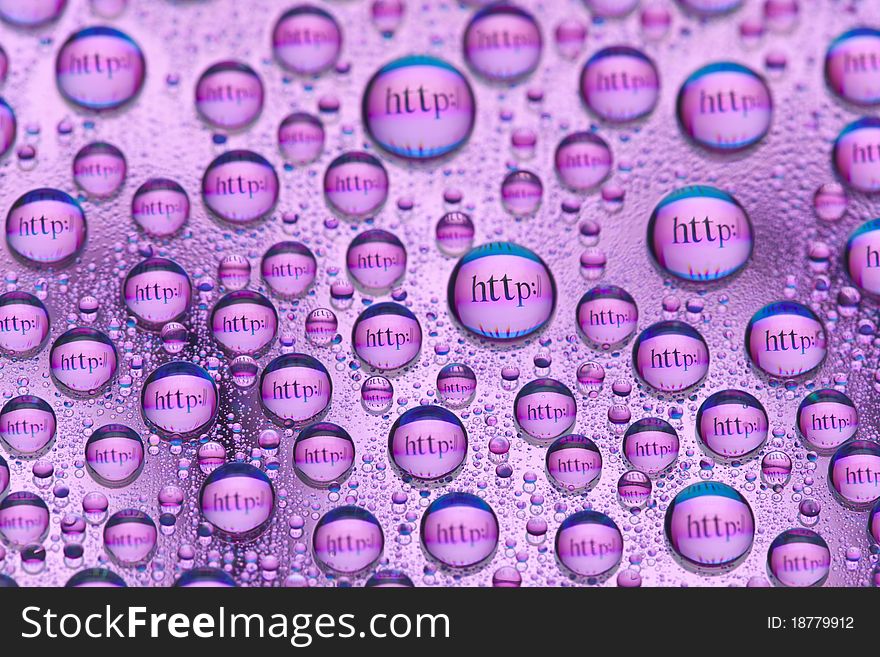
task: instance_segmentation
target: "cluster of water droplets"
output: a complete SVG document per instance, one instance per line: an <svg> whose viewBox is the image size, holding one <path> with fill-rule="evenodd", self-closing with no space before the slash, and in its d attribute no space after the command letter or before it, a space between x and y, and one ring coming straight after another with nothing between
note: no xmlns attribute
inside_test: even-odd
<svg viewBox="0 0 880 657"><path fill-rule="evenodd" d="M583 585L864 585L878 581L880 466L875 395L880 391L876 298L880 293L880 227L872 194L880 190L880 38L870 1L766 0L564 0L306 3L103 0L0 0L0 199L6 212L5 289L0 298L0 581L22 585Z"/></svg>

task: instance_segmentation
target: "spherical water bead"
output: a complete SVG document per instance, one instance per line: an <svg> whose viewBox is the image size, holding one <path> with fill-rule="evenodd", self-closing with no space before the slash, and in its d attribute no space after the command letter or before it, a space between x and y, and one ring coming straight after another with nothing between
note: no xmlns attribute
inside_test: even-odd
<svg viewBox="0 0 880 657"><path fill-rule="evenodd" d="M873 106L880 103L880 30L868 27L857 27L845 32L831 42L826 53L824 67L825 80L832 92L848 102L863 106Z"/></svg>
<svg viewBox="0 0 880 657"><path fill-rule="evenodd" d="M864 223L851 234L846 244L844 252L844 260L850 279L863 291L875 297L880 296L880 256L880 219L873 219Z"/></svg>
<svg viewBox="0 0 880 657"><path fill-rule="evenodd" d="M603 209L609 213L616 213L622 209L625 196L625 188L613 183L609 183L602 186L600 193L603 204Z"/></svg>
<svg viewBox="0 0 880 657"><path fill-rule="evenodd" d="M819 516L821 512L821 505L815 499L809 498L803 498L800 502L798 506L799 519L802 524L806 526L811 526L817 524L819 521Z"/></svg>
<svg viewBox="0 0 880 657"><path fill-rule="evenodd" d="M880 191L880 119L876 117L863 117L849 124L841 131L834 143L832 158L837 176L843 183L860 192L873 193Z"/></svg>
<svg viewBox="0 0 880 657"><path fill-rule="evenodd" d="M586 219L578 225L579 234L583 245L589 247L594 247L598 244L601 231L601 227L599 223L591 219ZM577 211L581 208L578 206Z"/></svg>
<svg viewBox="0 0 880 657"><path fill-rule="evenodd" d="M667 508L664 525L666 537L672 549L686 564L711 571L735 566L751 550L755 533L755 521L753 512L747 500L733 488L720 482L700 482L688 486L679 492Z"/></svg>
<svg viewBox="0 0 880 657"><path fill-rule="evenodd" d="M261 219L270 213L278 200L279 188L279 180L275 169L266 159L254 152L245 150L233 150L220 155L212 161L205 171L202 180L202 192L205 203L209 210L221 219L234 224L246 224Z"/></svg>
<svg viewBox="0 0 880 657"><path fill-rule="evenodd" d="M51 478L55 472L55 466L49 459L38 459L31 464L31 471L37 486L42 487L46 487L50 484Z"/></svg>
<svg viewBox="0 0 880 657"><path fill-rule="evenodd" d="M233 383L240 388L248 388L256 383L259 367L258 363L252 357L245 355L235 357L229 364L229 371L232 376Z"/></svg>
<svg viewBox="0 0 880 657"><path fill-rule="evenodd" d="M601 119L613 123L623 123L639 119L651 113L658 102L660 84L658 72L652 60L639 50L626 46L611 46L598 51L585 63L580 76L580 95L587 108Z"/></svg>
<svg viewBox="0 0 880 657"><path fill-rule="evenodd" d="M373 574L364 585L367 588L413 588L414 584L409 576L403 572L396 570L382 570Z"/></svg>
<svg viewBox="0 0 880 657"><path fill-rule="evenodd" d="M26 264L36 266L58 266L66 264L78 256L86 242L87 226L83 210L77 201L63 191L50 188L41 188L30 191L17 199L10 208L6 223L6 242L11 254Z"/></svg>
<svg viewBox="0 0 880 657"><path fill-rule="evenodd" d="M832 254L831 249L826 243L817 241L810 244L807 256L808 264L811 270L816 273L823 273L827 272L830 264L830 259ZM820 291L820 288L815 288L817 292Z"/></svg>
<svg viewBox="0 0 880 657"><path fill-rule="evenodd" d="M840 502L847 507L862 511L871 508L880 497L880 444L866 440L853 440L839 447L829 461L828 477L831 488Z"/></svg>
<svg viewBox="0 0 880 657"><path fill-rule="evenodd" d="M791 458L785 452L779 451L773 451L766 454L763 458L761 464L761 474L763 479L766 484L772 487L781 487L788 483L792 472L793 466Z"/></svg>
<svg viewBox="0 0 880 657"><path fill-rule="evenodd" d="M57 338L51 348L49 358L51 374L55 382L65 393L75 396L94 396L103 390L111 381L116 373L118 365L118 357L116 349L109 337L104 333L95 329L84 327L77 327L69 330Z"/></svg>
<svg viewBox="0 0 880 657"><path fill-rule="evenodd" d="M317 75L333 67L337 61L342 47L342 32L340 26L332 15L323 9L306 4L300 4L286 11L278 20L273 28L272 43L274 56L283 67L292 72L301 75Z"/></svg>
<svg viewBox="0 0 880 657"><path fill-rule="evenodd" d="M461 258L451 273L447 290L448 304L455 319L465 328L479 336L502 340L509 340L527 336L542 328L552 316L556 303L556 287L554 278L545 262L531 250L509 242L494 242L477 247Z"/></svg>
<svg viewBox="0 0 880 657"><path fill-rule="evenodd" d="M98 312L101 306L99 300L95 297L91 295L85 295L78 301L77 308L79 312L79 316L81 320L87 323L92 323L97 318Z"/></svg>
<svg viewBox="0 0 880 657"><path fill-rule="evenodd" d="M551 444L546 453L545 464L550 480L565 491L572 492L582 492L591 488L598 480L601 474L603 462L602 455L594 441L587 437L579 434L569 434L558 438Z"/></svg>
<svg viewBox="0 0 880 657"><path fill-rule="evenodd" d="M353 440L347 431L338 425L330 422L319 422L305 427L296 438L293 449L293 463L296 473L301 480L312 487L323 488L342 481L347 477L354 465L355 447Z"/></svg>
<svg viewBox="0 0 880 657"><path fill-rule="evenodd" d="M94 26L77 31L66 40L58 52L55 68L56 82L61 95L76 106L90 110L107 110L119 108L133 100L143 86L146 72L146 62L139 45L126 34L114 28L103 26Z"/></svg>
<svg viewBox="0 0 880 657"><path fill-rule="evenodd" d="M205 519L223 536L230 539L250 539L260 534L268 525L274 512L275 502L275 490L270 480L264 472L249 464L237 462L231 462L218 467L205 479L199 494L199 508Z"/></svg>
<svg viewBox="0 0 880 657"><path fill-rule="evenodd" d="M632 296L625 290L616 286L609 285L592 288L581 297L576 309L576 322L583 336L589 344L605 349L621 344L630 338L636 330L638 319L638 309Z"/></svg>
<svg viewBox="0 0 880 657"><path fill-rule="evenodd" d="M528 12L512 4L502 2L493 4L476 12L466 27L463 39L464 56L470 68L478 75L492 82L513 83L528 77L537 67L541 57L543 46L541 31L534 17Z"/></svg>
<svg viewBox="0 0 880 657"><path fill-rule="evenodd" d="M657 418L649 417L637 421L628 428L624 435L622 447L623 454L632 466L650 476L655 477L663 472L677 460L679 454L680 444L678 436L674 428L667 421Z"/></svg>
<svg viewBox="0 0 880 657"><path fill-rule="evenodd" d="M246 127L255 121L261 112L263 106L264 94L263 83L255 71L249 65L236 61L222 61L212 65L201 74L195 89L195 106L200 116L210 125L215 128L229 130L238 130Z"/></svg>
<svg viewBox="0 0 880 657"><path fill-rule="evenodd" d="M584 510L568 516L560 525L555 538L555 552L560 563L569 571L580 577L598 577L609 573L617 567L623 554L623 537L616 523L605 514L591 510Z"/></svg>
<svg viewBox="0 0 880 657"><path fill-rule="evenodd" d="M231 291L236 291L241 290L247 287L250 281L251 267L249 260L243 256L235 254L224 256L218 266L218 278L222 286Z"/></svg>
<svg viewBox="0 0 880 657"><path fill-rule="evenodd" d="M813 207L816 214L821 220L829 222L837 221L842 218L846 211L848 202L847 194L843 186L835 182L830 182L824 184L817 189L813 198Z"/></svg>
<svg viewBox="0 0 880 657"><path fill-rule="evenodd" d="M512 391L517 387L520 374L519 368L512 365L501 367L500 373L501 377L501 385L504 390Z"/></svg>
<svg viewBox="0 0 880 657"><path fill-rule="evenodd" d="M73 161L73 177L76 184L89 196L99 199L106 199L117 193L123 185L127 171L127 164L123 153L114 145L103 142L94 142L88 144L78 151Z"/></svg>
<svg viewBox="0 0 880 657"><path fill-rule="evenodd" d="M188 274L180 265L168 259L157 257L150 257L134 266L127 275L123 283L122 294L126 307L142 326L153 329L158 329L169 322L179 320L189 309L192 296L192 287Z"/></svg>
<svg viewBox="0 0 880 657"><path fill-rule="evenodd" d="M773 103L768 86L761 76L747 67L731 62L719 62L707 65L697 70L686 79L679 91L677 101L677 115L681 129L696 144L712 151L728 152L743 149L758 143L768 132L772 121Z"/></svg>
<svg viewBox="0 0 880 657"><path fill-rule="evenodd" d="M868 529L868 538L876 545L880 545L880 503L876 503L872 509L868 517L867 527Z"/></svg>
<svg viewBox="0 0 880 657"><path fill-rule="evenodd" d="M539 177L530 171L524 170L514 170L503 179L501 187L501 199L502 205L507 212L516 217L528 217L534 215L538 210L541 204L543 193L543 185Z"/></svg>
<svg viewBox="0 0 880 657"><path fill-rule="evenodd" d="M771 77L778 79L785 71L788 64L788 59L784 51L778 50L772 50L767 53L764 61L765 68Z"/></svg>
<svg viewBox="0 0 880 657"><path fill-rule="evenodd" d="M418 357L422 341L422 330L419 322L413 313L403 306L392 302L383 302L370 306L359 315L352 328L352 345L357 356L367 364L379 370L394 370L408 365Z"/></svg>
<svg viewBox="0 0 880 657"><path fill-rule="evenodd" d="M642 9L640 16L640 23L642 35L649 40L653 41L657 41L665 37L669 30L672 21L671 14L667 6L663 3L649 4Z"/></svg>
<svg viewBox="0 0 880 657"><path fill-rule="evenodd" d="M26 2L19 0L0 0L0 19L15 27L28 28L42 27L55 20L60 16L66 6L67 0L30 0Z"/></svg>
<svg viewBox="0 0 880 657"><path fill-rule="evenodd" d="M362 101L362 122L370 138L384 151L408 160L423 161L451 154L467 142L472 132L476 117L476 101L469 82L459 70L443 60L431 56L419 55L396 59L383 66L372 76L365 88Z"/></svg>
<svg viewBox="0 0 880 657"><path fill-rule="evenodd" d="M278 139L280 150L286 161L296 165L305 165L315 161L320 157L323 151L325 142L325 132L322 122L316 117L310 114L302 112L294 112L283 119L278 130Z"/></svg>
<svg viewBox="0 0 880 657"><path fill-rule="evenodd" d="M648 223L647 240L650 253L657 264L666 272L681 279L695 281L716 281L736 273L742 269L751 257L754 239L752 226L746 211L733 196L717 188L706 186L693 186L680 189L666 196L655 208Z"/></svg>
<svg viewBox="0 0 880 657"><path fill-rule="evenodd" d="M388 441L388 450L392 463L405 475L421 480L438 480L453 474L465 460L468 447L468 437L464 426L457 416L444 408L437 406L426 405L413 407L397 418L390 431Z"/></svg>
<svg viewBox="0 0 880 657"><path fill-rule="evenodd" d="M436 225L435 234L437 245L440 251L446 255L458 257L472 248L475 234L474 223L468 214L458 211L453 211L442 216Z"/></svg>
<svg viewBox="0 0 880 657"><path fill-rule="evenodd" d="M164 514L169 513L177 515L181 512L183 503L185 498L185 493L180 487L173 485L166 485L159 492L157 498L160 511Z"/></svg>
<svg viewBox="0 0 880 657"><path fill-rule="evenodd" d="M221 588L232 588L237 586L233 577L228 573L217 568L207 567L196 567L181 573L174 583L172 587L181 588L202 588L206 587Z"/></svg>
<svg viewBox="0 0 880 657"><path fill-rule="evenodd" d="M117 18L124 12L128 4L128 0L90 0L90 8L95 15L105 18Z"/></svg>
<svg viewBox="0 0 880 657"><path fill-rule="evenodd" d="M604 181L610 173L613 162L613 155L606 141L592 132L582 131L567 135L557 146L554 157L555 169L560 181L569 189L579 192L592 191Z"/></svg>
<svg viewBox="0 0 880 657"><path fill-rule="evenodd" d="M400 282L405 273L407 262L407 252L405 246L396 235L381 229L372 229L361 233L352 240L347 249L346 258L348 273L363 289L375 292L385 292Z"/></svg>
<svg viewBox="0 0 880 657"><path fill-rule="evenodd" d="M605 375L604 369L599 363L592 361L588 361L579 366L576 374L577 384L581 393L593 396L598 395L604 381Z"/></svg>
<svg viewBox="0 0 880 657"><path fill-rule="evenodd" d="M607 262L607 258L605 254L601 249L593 248L588 248L581 253L580 260L580 273L587 281L595 281L603 276Z"/></svg>
<svg viewBox="0 0 880 657"><path fill-rule="evenodd" d="M406 6L403 0L374 0L371 5L370 11L371 19L373 24L383 37L387 38L391 38L400 25L406 10Z"/></svg>
<svg viewBox="0 0 880 657"><path fill-rule="evenodd" d="M830 570L831 560L831 552L825 540L817 533L809 529L793 528L783 532L775 538L768 549L767 556L768 569L776 584L787 587L806 587L821 586L826 580Z"/></svg>
<svg viewBox="0 0 880 657"><path fill-rule="evenodd" d="M615 19L624 17L633 11L639 3L639 0L584 0L584 3L594 17Z"/></svg>
<svg viewBox="0 0 880 657"><path fill-rule="evenodd" d="M179 354L187 344L188 340L188 333L186 327L182 324L175 322L170 322L161 328L160 338L164 350L170 354Z"/></svg>
<svg viewBox="0 0 880 657"><path fill-rule="evenodd" d="M769 304L757 312L748 323L745 334L745 345L751 359L755 366L771 376L793 377L808 373L817 368L824 360L827 350L827 340L824 327L814 312L800 303L789 301L780 301Z"/></svg>
<svg viewBox="0 0 880 657"><path fill-rule="evenodd" d="M517 128L511 133L510 140L511 151L516 158L524 160L534 157L538 140L537 134L531 128Z"/></svg>
<svg viewBox="0 0 880 657"><path fill-rule="evenodd" d="M575 18L568 18L561 21L556 27L554 31L554 37L556 46L559 53L565 60L572 61L577 59L582 53L588 30L584 23Z"/></svg>
<svg viewBox="0 0 880 657"><path fill-rule="evenodd" d="M155 522L145 513L136 509L124 509L113 514L104 526L104 548L112 560L116 563L123 566L132 566L148 562L156 549L156 540L158 536Z"/></svg>
<svg viewBox="0 0 880 657"><path fill-rule="evenodd" d="M687 12L700 17L713 17L718 16L732 12L740 8L745 0L677 0L678 4Z"/></svg>
<svg viewBox="0 0 880 657"><path fill-rule="evenodd" d="M804 398L798 408L796 426L807 447L821 454L829 454L853 437L857 432L859 423L858 410L850 398L844 394L833 389L823 389L811 393Z"/></svg>
<svg viewBox="0 0 880 657"><path fill-rule="evenodd" d="M34 457L43 454L52 444L56 435L57 421L54 411L46 401L33 395L21 395L7 401L0 412L0 441L11 454L22 457Z"/></svg>
<svg viewBox="0 0 880 657"><path fill-rule="evenodd" d="M566 433L574 424L577 413L577 404L571 391L562 383L554 379L542 378L527 383L514 398L514 415L519 426L526 434L535 439L545 441L554 439Z"/></svg>
<svg viewBox="0 0 880 657"><path fill-rule="evenodd" d="M10 493L0 502L0 539L6 544L19 549L33 543L41 543L47 535L49 527L49 510L43 499L31 492L22 491Z"/></svg>
<svg viewBox="0 0 880 657"><path fill-rule="evenodd" d="M274 341L278 326L278 314L272 302L261 294L248 290L239 290L225 295L217 302L211 313L210 324L213 337L226 352L236 355L261 353Z"/></svg>
<svg viewBox="0 0 880 657"><path fill-rule="evenodd" d="M443 367L437 375L437 389L440 399L446 404L452 407L460 407L465 406L473 400L476 392L477 384L476 374L468 365L459 363L451 363Z"/></svg>
<svg viewBox="0 0 880 657"><path fill-rule="evenodd" d="M457 205L462 202L463 196L463 192L459 189L454 187L445 189L443 193L443 199L445 203L449 206Z"/></svg>
<svg viewBox="0 0 880 657"><path fill-rule="evenodd" d="M387 378L380 376L373 376L364 380L361 386L361 400L362 404L367 411L374 414L382 414L386 412L390 409L393 402L394 389L391 383Z"/></svg>
<svg viewBox="0 0 880 657"><path fill-rule="evenodd" d="M217 415L219 395L215 382L209 373L197 365L184 361L175 361L158 366L145 380L141 396L141 410L145 421L150 427L166 436L182 435L186 437L204 432L213 422Z"/></svg>
<svg viewBox="0 0 880 657"><path fill-rule="evenodd" d="M0 157L6 154L12 147L15 140L17 129L17 121L13 110L4 99L0 96Z"/></svg>
<svg viewBox="0 0 880 657"><path fill-rule="evenodd" d="M276 357L264 369L260 378L260 398L263 409L268 417L278 424L285 426L301 426L325 411L329 405L332 397L332 382L329 374L323 364L311 356L300 353L289 353Z"/></svg>
<svg viewBox="0 0 880 657"><path fill-rule="evenodd" d="M204 474L209 474L225 463L226 464L227 452L224 446L220 443L213 441L208 441L200 445L197 453L197 457L199 468Z"/></svg>
<svg viewBox="0 0 880 657"><path fill-rule="evenodd" d="M629 408L626 404L616 403L609 407L607 413L608 419L612 425L626 425L631 419L632 414Z"/></svg>
<svg viewBox="0 0 880 657"><path fill-rule="evenodd" d="M86 519L90 524L95 525L102 523L106 517L109 502L107 498L103 493L94 490L85 494L82 499L82 508Z"/></svg>
<svg viewBox="0 0 880 657"><path fill-rule="evenodd" d="M707 374L709 365L709 354L708 347L702 335L690 325L674 320L659 322L650 326L639 335L633 347L633 362L635 371L644 382L653 388L665 392L678 392L692 387L699 383Z"/></svg>
<svg viewBox="0 0 880 657"><path fill-rule="evenodd" d="M797 0L765 0L763 10L765 22L770 29L778 33L785 33L791 31L797 22L799 11L799 5Z"/></svg>
<svg viewBox="0 0 880 657"><path fill-rule="evenodd" d="M343 310L349 308L353 301L354 291L354 287L347 279L339 279L331 282L330 290L331 304L338 310Z"/></svg>
<svg viewBox="0 0 880 657"><path fill-rule="evenodd" d="M354 151L344 153L333 160L325 171L323 186L326 201L330 209L349 219L357 219L366 217L375 213L383 206L388 197L389 181L387 172L383 164L374 156L364 152Z"/></svg>
<svg viewBox="0 0 880 657"><path fill-rule="evenodd" d="M0 498L1 500L8 490L10 484L11 478L9 467L5 459L0 454Z"/></svg>
<svg viewBox="0 0 880 657"><path fill-rule="evenodd" d="M93 588L97 587L112 588L122 588L126 587L125 581L118 575L109 570L102 568L88 568L75 574L69 579L65 585L66 588L77 588L84 587Z"/></svg>
<svg viewBox="0 0 880 657"><path fill-rule="evenodd" d="M293 241L284 241L275 244L267 250L261 261L261 276L271 290L276 294L285 298L294 298L303 295L313 283L317 272L317 262L314 255L310 249L302 243Z"/></svg>
<svg viewBox="0 0 880 657"><path fill-rule="evenodd" d="M451 568L466 568L478 565L487 560L496 549L499 535L499 524L494 511L484 500L472 494L464 492L451 492L443 495L432 502L425 511L420 524L420 536L423 547L429 556L441 564Z"/></svg>
<svg viewBox="0 0 880 657"><path fill-rule="evenodd" d="M120 424L109 424L101 427L92 433L85 445L85 458L87 470L96 482L109 488L117 488L127 486L137 479L144 466L145 453L143 441L137 433L127 426Z"/></svg>
<svg viewBox="0 0 880 657"><path fill-rule="evenodd" d="M617 586L621 588L637 588L642 586L642 577L639 571L631 568L626 568L618 572L616 579Z"/></svg>
<svg viewBox="0 0 880 657"><path fill-rule="evenodd" d="M824 273L828 271L831 258L831 248L824 242L811 242L807 254L807 263L812 271L816 273Z"/></svg>
<svg viewBox="0 0 880 657"><path fill-rule="evenodd" d="M341 574L354 574L365 570L373 565L382 555L384 548L384 534L380 524L373 514L362 508L354 506L343 506L334 509L323 515L315 526L312 537L313 551L316 562L324 569Z"/></svg>
<svg viewBox="0 0 880 657"><path fill-rule="evenodd" d="M752 455L763 446L768 434L769 420L763 405L752 395L743 391L730 389L717 392L706 399L698 410L695 429L698 439L713 455L726 459L736 459Z"/></svg>
<svg viewBox="0 0 880 657"><path fill-rule="evenodd" d="M151 178L141 185L135 193L132 199L132 218L147 234L156 237L166 237L174 234L187 222L190 212L190 202L186 191L175 181L164 178Z"/></svg>
<svg viewBox="0 0 880 657"><path fill-rule="evenodd" d="M619 479L617 483L617 493L619 501L626 507L632 509L644 508L649 503L652 493L653 486L650 477L643 472L636 470L631 470L624 473Z"/></svg>
<svg viewBox="0 0 880 657"><path fill-rule="evenodd" d="M41 350L48 337L50 329L50 320L44 304L35 296L25 292L11 291L0 295L0 353L13 357L24 358L31 356Z"/></svg>
<svg viewBox="0 0 880 657"><path fill-rule="evenodd" d="M44 547L38 544L32 544L21 549L19 554L21 561L22 569L26 574L34 575L42 571L45 567L47 553ZM77 548L77 552L82 552L81 548Z"/></svg>
<svg viewBox="0 0 880 657"><path fill-rule="evenodd" d="M305 321L305 334L307 339L313 344L320 346L325 346L331 343L337 334L338 322L336 315L330 310L325 308L316 308L307 315Z"/></svg>

